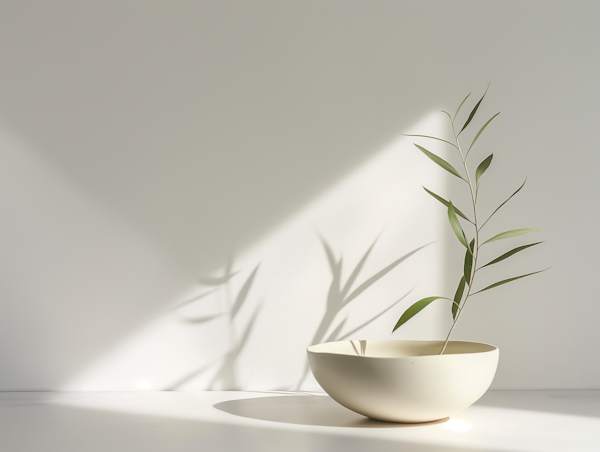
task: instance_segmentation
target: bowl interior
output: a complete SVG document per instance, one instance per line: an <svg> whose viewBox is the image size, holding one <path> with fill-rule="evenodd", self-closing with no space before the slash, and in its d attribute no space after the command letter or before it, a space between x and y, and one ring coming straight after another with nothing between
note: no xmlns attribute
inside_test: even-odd
<svg viewBox="0 0 600 452"><path fill-rule="evenodd" d="M308 347L308 353L327 354L333 354L357 356L390 358L391 357L409 357L439 355L445 341L418 341L396 340L354 340L352 341L344 341L324 343L315 345ZM483 353L492 351L497 349L496 347L488 344L474 342L456 341L450 341L443 355L474 353Z"/></svg>

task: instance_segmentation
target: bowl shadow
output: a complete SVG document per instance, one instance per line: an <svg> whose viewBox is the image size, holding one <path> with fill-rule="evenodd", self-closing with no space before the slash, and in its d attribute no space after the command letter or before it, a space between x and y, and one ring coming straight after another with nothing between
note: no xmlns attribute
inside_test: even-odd
<svg viewBox="0 0 600 452"><path fill-rule="evenodd" d="M449 418L423 423L397 423L381 421L368 418L343 407L328 396L312 395L285 395L281 396L274 396L233 400L218 403L212 406L221 411L238 416L260 420L292 424L333 427L368 428L403 428L427 426L447 422Z"/></svg>

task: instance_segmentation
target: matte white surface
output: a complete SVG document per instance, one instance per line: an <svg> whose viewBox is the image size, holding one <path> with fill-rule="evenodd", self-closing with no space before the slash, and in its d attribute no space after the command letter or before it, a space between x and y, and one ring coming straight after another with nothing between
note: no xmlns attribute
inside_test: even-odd
<svg viewBox="0 0 600 452"><path fill-rule="evenodd" d="M394 422L429 422L455 415L478 400L490 387L497 369L499 352L496 347L481 343L449 341L443 355L439 355L445 341L388 341L342 341L319 344L309 347L307 352L311 370L317 381L332 399L349 409L373 419Z"/></svg>
<svg viewBox="0 0 600 452"><path fill-rule="evenodd" d="M440 0L424 1L352 0L244 1L216 0L7 0L0 2L0 275L0 390L289 389L319 389L315 382L306 377L305 349L317 336L386 339L403 309L420 297L453 294L462 268L460 245L446 224L444 209L422 190L421 185L443 194L459 187L415 149L400 133L444 133L442 108L453 109L470 90L475 98L493 81L472 128L502 109L470 154L476 163L493 151L495 158L482 183L480 198L490 211L528 177L524 190L500 211L487 233L516 228L542 228L535 238L547 241L485 271L481 284L551 266L550 271L485 292L467 308L454 338L492 343L503 353L493 388L600 388L600 362L598 358L600 305L595 298L600 242L597 238L600 154L598 150L600 2L593 0ZM327 309L346 298L343 288L359 261L381 231L382 235L353 286L353 290L396 259L429 242L436 242L408 259L342 309ZM450 324L449 306L440 300L393 335L405 339L439 339ZM229 321L235 301L260 262L256 277L233 321ZM490 260L508 250L508 240L490 244ZM363 329L353 331L413 290L410 295ZM228 283L216 286L231 260L235 274ZM317 233L332 247L330 263ZM528 243L526 235L511 242L515 246ZM450 159L444 147L431 149Z"/></svg>
<svg viewBox="0 0 600 452"><path fill-rule="evenodd" d="M68 451L87 452L124 451L133 452L194 451L229 452L233 451L352 452L366 451L425 452L565 452L597 452L600 448L600 391L496 391L488 393L477 403L449 421L430 424L406 425L372 421L343 408L324 395L294 394L270 394L235 392L175 393L0 393L0 450L15 452L57 452Z"/></svg>

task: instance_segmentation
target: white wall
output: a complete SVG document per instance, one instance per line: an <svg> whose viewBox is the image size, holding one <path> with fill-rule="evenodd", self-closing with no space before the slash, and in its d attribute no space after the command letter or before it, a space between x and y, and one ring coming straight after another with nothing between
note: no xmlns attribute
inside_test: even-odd
<svg viewBox="0 0 600 452"><path fill-rule="evenodd" d="M454 194L458 187L414 149L401 132L446 133L440 108L453 109L468 91L480 95L490 79L493 83L480 110L479 121L503 110L481 139L474 161L495 152L482 200L490 210L528 176L526 188L500 212L490 231L538 226L546 243L491 271L490 281L552 265L551 271L494 290L470 306L454 337L494 343L501 348L501 362L494 388L599 388L600 364L594 359L600 340L595 324L600 308L594 297L598 187L595 129L599 119L598 2L416 2L180 2L15 2L0 5L0 155L1 251L0 389L200 389L205 388L296 389L304 368L304 350L316 332L335 284L318 232L343 262L343 281L381 231L381 235L354 287L395 260L428 243L435 242L406 259L335 316L325 337L346 318L338 337L354 329L414 289L404 300L358 333L355 337L386 337L402 310L421 295L453 292L461 264L460 249L444 221L445 212L420 189L422 184ZM449 324L447 306L438 305L414 320L393 337L441 338ZM242 306L231 323L227 318L238 294ZM215 286L230 262L237 274ZM314 390L315 384L309 377L301 387ZM494 254L511 246L499 243Z"/></svg>

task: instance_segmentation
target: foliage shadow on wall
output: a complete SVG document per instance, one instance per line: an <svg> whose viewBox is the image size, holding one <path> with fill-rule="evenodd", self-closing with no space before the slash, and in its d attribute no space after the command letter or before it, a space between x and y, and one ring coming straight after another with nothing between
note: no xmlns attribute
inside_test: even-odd
<svg viewBox="0 0 600 452"><path fill-rule="evenodd" d="M374 240L353 269L345 283L342 283L342 275L343 257L336 258L331 246L323 237L319 235L330 269L332 278L325 304L325 312L309 345L313 345L322 342L345 340L383 315L404 299L412 290L408 292L389 306L357 327L348 332L341 334L348 318L343 318L324 340L326 334L339 316L342 310L378 281L411 256L430 244L423 245L404 255L394 261L368 278L361 284L353 290L351 290L359 276L378 240L379 236ZM295 390L300 389L309 372L309 367L307 362Z"/></svg>
<svg viewBox="0 0 600 452"><path fill-rule="evenodd" d="M233 271L233 256L228 261L222 276L216 277L201 277L200 281L203 286L212 288L174 307L175 311L185 306L196 303L220 290L225 294L226 308L224 312L196 317L187 317L183 319L184 323L194 325L202 325L225 316L227 317L229 348L222 357L202 365L178 380L167 386L164 390L171 391L180 389L186 384L217 366L217 371L209 383L206 389L235 390L239 389L236 367L237 362L247 343L253 329L257 317L262 307L261 303L255 308L253 314L246 322L239 336L234 323L237 315L246 303L260 267L260 262L255 266L237 293L233 296L230 284L232 278L238 275L240 271Z"/></svg>

